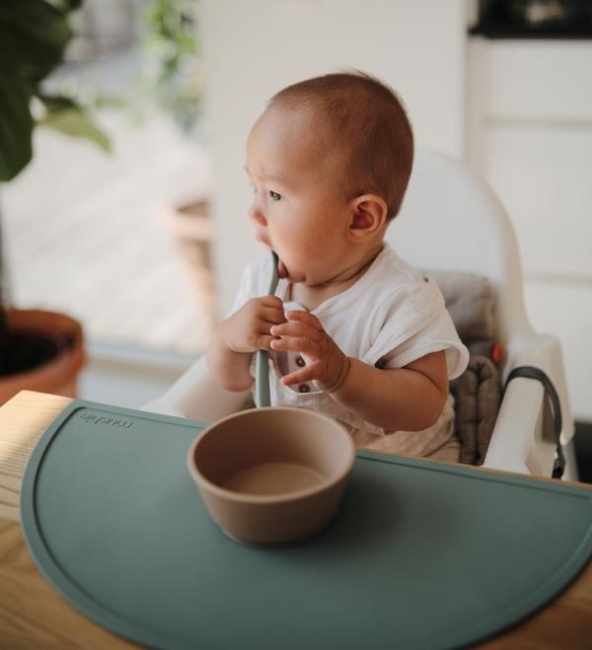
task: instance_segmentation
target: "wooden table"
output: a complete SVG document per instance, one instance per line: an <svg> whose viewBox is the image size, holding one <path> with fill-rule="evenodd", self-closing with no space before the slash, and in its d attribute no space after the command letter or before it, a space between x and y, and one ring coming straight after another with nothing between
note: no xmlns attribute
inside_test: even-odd
<svg viewBox="0 0 592 650"><path fill-rule="evenodd" d="M122 649L138 647L113 635L81 615L60 597L39 573L26 548L19 525L18 502L21 480L28 457L35 443L45 429L70 401L66 398L24 391L0 408L0 645L1 649L72 648ZM542 611L525 622L478 647L484 650L526 649L531 650L581 650L592 647L592 563L567 590Z"/></svg>

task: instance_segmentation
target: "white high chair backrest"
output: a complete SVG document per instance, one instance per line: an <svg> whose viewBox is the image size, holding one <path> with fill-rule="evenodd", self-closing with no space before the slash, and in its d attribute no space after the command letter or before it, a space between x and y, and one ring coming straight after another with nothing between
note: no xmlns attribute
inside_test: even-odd
<svg viewBox="0 0 592 650"><path fill-rule="evenodd" d="M420 148L416 153L411 179L401 212L389 226L386 239L401 257L418 268L468 271L488 277L496 294L496 323L499 340L505 343L511 338L531 335L533 331L528 321L524 307L521 266L516 238L510 219L500 201L486 185L464 164L440 153Z"/></svg>

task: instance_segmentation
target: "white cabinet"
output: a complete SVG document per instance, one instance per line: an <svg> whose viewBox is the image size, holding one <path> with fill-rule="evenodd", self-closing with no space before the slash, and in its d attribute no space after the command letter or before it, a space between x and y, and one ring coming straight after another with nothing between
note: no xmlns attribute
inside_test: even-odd
<svg viewBox="0 0 592 650"><path fill-rule="evenodd" d="M500 194L513 215L521 247L524 267L529 277L550 276L565 280L585 278L592 280L592 128L547 128L540 126L519 127L498 125L489 130L486 143L488 155L487 177Z"/></svg>
<svg viewBox="0 0 592 650"><path fill-rule="evenodd" d="M485 72L488 83L488 116L489 120L512 121L524 120L529 123L536 121L561 124L576 124L583 121L592 127L592 41L497 41L480 41L486 48Z"/></svg>
<svg viewBox="0 0 592 650"><path fill-rule="evenodd" d="M567 381L576 418L592 420L592 346L589 338L592 333L592 41L490 41L473 38L469 44L468 111L467 149L469 162L484 176L506 205L517 232L526 282L525 295L528 312L534 328L556 334L562 342L567 366Z"/></svg>

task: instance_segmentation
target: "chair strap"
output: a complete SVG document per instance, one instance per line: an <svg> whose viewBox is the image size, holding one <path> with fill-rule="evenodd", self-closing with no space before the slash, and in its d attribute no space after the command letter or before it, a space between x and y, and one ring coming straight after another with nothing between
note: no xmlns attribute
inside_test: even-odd
<svg viewBox="0 0 592 650"><path fill-rule="evenodd" d="M562 427L562 415L560 401L556 389L548 376L539 368L531 366L520 366L513 369L510 373L507 379L504 390L505 391L511 380L518 377L534 379L542 383L551 407L553 418L554 435L557 449L557 456L554 462L552 477L559 479L563 476L566 462L560 438Z"/></svg>

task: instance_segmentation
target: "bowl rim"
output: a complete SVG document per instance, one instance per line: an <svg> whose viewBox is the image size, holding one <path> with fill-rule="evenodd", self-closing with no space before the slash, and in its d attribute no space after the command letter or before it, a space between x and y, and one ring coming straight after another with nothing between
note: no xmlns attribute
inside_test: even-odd
<svg viewBox="0 0 592 650"><path fill-rule="evenodd" d="M253 504L264 504L285 503L307 498L324 491L343 481L351 471L356 457L355 445L351 436L343 425L330 417L312 410L304 408L277 406L250 408L231 414L213 422L196 437L188 451L186 459L189 472L199 486L206 488L215 495L238 502ZM348 458L344 468L335 476L324 480L312 487L292 492L287 492L271 495L244 494L221 487L208 479L198 470L194 461L196 449L205 436L216 426L250 412L270 411L277 410L311 414L315 417L319 417L327 421L342 431L348 442Z"/></svg>

